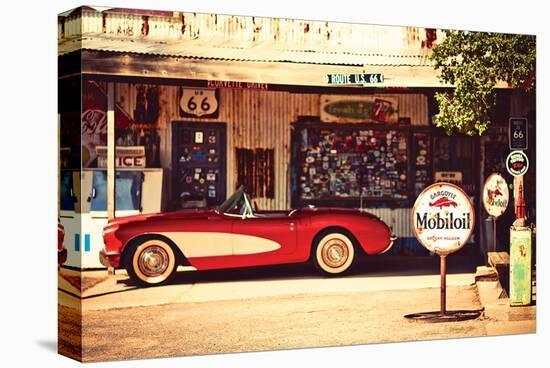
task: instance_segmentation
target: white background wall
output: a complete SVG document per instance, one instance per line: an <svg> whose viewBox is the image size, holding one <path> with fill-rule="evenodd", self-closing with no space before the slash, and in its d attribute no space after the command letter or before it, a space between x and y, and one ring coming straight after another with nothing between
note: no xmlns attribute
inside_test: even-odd
<svg viewBox="0 0 550 368"><path fill-rule="evenodd" d="M4 366L57 367L81 366L54 353L57 327L56 256L54 249L56 241L56 76L57 72L56 39L56 14L79 5L81 1L61 0L49 2L12 1L4 2L0 28L2 36L1 134L0 153L2 176L0 183L0 204L2 208L3 254L1 311L2 323L0 364ZM420 1L395 0L390 2L341 0L331 2L284 0L271 1L243 0L190 1L100 0L99 4L109 6L194 11L368 23L456 28L488 31L538 33L538 67L539 159L550 154L550 147L539 142L550 136L549 125L550 115L544 101L550 99L549 61L550 37L545 2L537 0L493 1L465 0L446 2L440 0ZM377 345L179 358L93 364L88 367L238 367L322 366L386 367L469 367L492 366L537 367L548 363L547 347L550 336L548 297L549 253L544 246L548 244L549 205L544 206L546 191L539 191L538 218L539 247L538 252L538 334L534 335ZM539 189L549 186L547 171L539 170Z"/></svg>

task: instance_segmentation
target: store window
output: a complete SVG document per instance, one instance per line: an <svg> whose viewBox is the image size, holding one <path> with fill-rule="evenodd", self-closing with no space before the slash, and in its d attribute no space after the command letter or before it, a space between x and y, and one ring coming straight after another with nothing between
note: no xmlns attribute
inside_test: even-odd
<svg viewBox="0 0 550 368"><path fill-rule="evenodd" d="M362 125L318 125L299 128L297 158L297 193L299 201L350 199L400 200L408 198L408 130L376 128Z"/></svg>
<svg viewBox="0 0 550 368"><path fill-rule="evenodd" d="M413 135L413 157L415 170L414 173L414 193L416 197L426 188L431 181L431 173L430 166L431 162L430 157L431 136L427 133L421 132L415 132Z"/></svg>
<svg viewBox="0 0 550 368"><path fill-rule="evenodd" d="M237 188L242 184L253 198L274 198L274 178L275 174L274 161L274 149L264 149L260 148L254 149L236 148L237 168Z"/></svg>
<svg viewBox="0 0 550 368"><path fill-rule="evenodd" d="M140 210L141 204L141 193L143 177L143 173L138 171L116 171L115 190L115 206L116 210ZM91 199L91 211L107 211L107 172L103 170L93 172L93 177Z"/></svg>
<svg viewBox="0 0 550 368"><path fill-rule="evenodd" d="M479 139L475 137L459 136L441 136L435 135L433 141L433 161L434 179L438 182L437 178L443 175L447 177L451 175L456 178L453 182L461 187L465 191L472 196L476 196L477 192L479 176L479 167L480 163L479 156Z"/></svg>

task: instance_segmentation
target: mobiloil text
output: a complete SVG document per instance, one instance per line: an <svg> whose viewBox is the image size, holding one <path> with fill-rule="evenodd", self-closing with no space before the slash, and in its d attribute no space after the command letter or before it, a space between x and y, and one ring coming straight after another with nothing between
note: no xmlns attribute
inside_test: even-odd
<svg viewBox="0 0 550 368"><path fill-rule="evenodd" d="M447 216L442 217L439 213L434 216L428 217L428 213L421 214L416 212L416 227L426 229L470 229L471 217L470 213L464 213L460 216L455 217L453 213L451 213Z"/></svg>

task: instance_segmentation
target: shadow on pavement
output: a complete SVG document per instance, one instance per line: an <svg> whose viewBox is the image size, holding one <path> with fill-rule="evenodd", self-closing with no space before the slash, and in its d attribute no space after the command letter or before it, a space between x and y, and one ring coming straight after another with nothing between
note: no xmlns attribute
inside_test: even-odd
<svg viewBox="0 0 550 368"><path fill-rule="evenodd" d="M325 278L314 269L312 264L308 263L267 266L205 271L179 272L168 285L222 282L268 280L282 280L306 278ZM358 259L353 271L341 278L366 277L399 276L433 275L439 274L440 260L438 256L417 257L401 256L388 256L366 257ZM472 256L449 256L447 260L447 274L475 273L477 266L484 264L482 257ZM130 279L117 280L117 284L133 285Z"/></svg>

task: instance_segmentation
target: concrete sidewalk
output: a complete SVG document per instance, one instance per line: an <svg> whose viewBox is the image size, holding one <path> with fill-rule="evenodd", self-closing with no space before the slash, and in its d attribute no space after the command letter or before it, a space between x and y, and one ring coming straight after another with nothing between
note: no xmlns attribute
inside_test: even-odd
<svg viewBox="0 0 550 368"><path fill-rule="evenodd" d="M359 263L354 275L335 278L327 278L320 276L306 264L251 268L235 270L192 272L180 272L170 285L150 288L137 288L129 282L128 277L123 270L97 283L82 292L82 310L98 310L179 303L233 300L287 295L368 292L430 288L438 288L440 284L439 265L438 257L399 258L393 257L372 257ZM474 284L476 259L456 257L450 260L447 281L448 286L465 286ZM60 304L73 307L79 300L61 288L59 295ZM105 278L106 271L83 272L83 278Z"/></svg>

